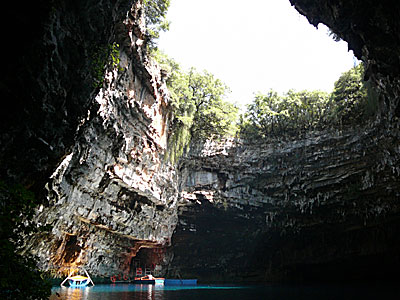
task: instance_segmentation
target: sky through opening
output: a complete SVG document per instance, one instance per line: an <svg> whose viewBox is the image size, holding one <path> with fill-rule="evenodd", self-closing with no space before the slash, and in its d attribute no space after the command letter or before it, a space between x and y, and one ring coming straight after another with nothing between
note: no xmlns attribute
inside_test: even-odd
<svg viewBox="0 0 400 300"><path fill-rule="evenodd" d="M289 0L172 0L167 17L171 23L169 31L161 34L158 44L160 49L179 63L185 70L193 66L199 70L208 70L228 85L232 92L227 99L242 106L251 102L255 92L266 92L271 88L282 94L290 89L301 90L320 90L331 92L336 81L342 73L353 67L355 60L353 53L348 51L346 42L336 42L329 36L327 27L321 24L318 29L309 24L306 18L298 13L290 4Z"/></svg>

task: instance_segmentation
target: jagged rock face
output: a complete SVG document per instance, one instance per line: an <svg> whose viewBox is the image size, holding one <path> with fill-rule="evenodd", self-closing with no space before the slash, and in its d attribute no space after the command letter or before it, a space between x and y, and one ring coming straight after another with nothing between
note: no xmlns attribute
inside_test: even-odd
<svg viewBox="0 0 400 300"><path fill-rule="evenodd" d="M398 1L393 1L387 0L378 2L370 0L365 1L327 0L318 1L308 0L290 0L293 6L301 13L307 17L310 23L316 26L320 23L324 23L336 34L348 43L348 47L352 50L357 58L362 60L366 65L366 79L371 79L384 96L382 100L382 109L386 118L397 123L400 116L399 95L399 91L400 55L399 57L400 46L399 23L398 18L400 11L400 5ZM391 119L394 115L398 117L394 120Z"/></svg>
<svg viewBox="0 0 400 300"><path fill-rule="evenodd" d="M380 113L375 123L369 127L351 129L338 133L319 133L304 140L255 145L240 145L220 154L211 151L193 157L183 162L182 195L188 205L180 207L180 220L173 242L174 261L171 266L171 273L223 280L351 280L393 279L400 264L399 179L400 151L399 110L399 28L398 23L399 3L333 0L329 1L291 0L292 4L315 25L321 22L326 24L340 37L347 41L357 57L367 64L367 76L380 93L381 104ZM196 253L190 260L183 254ZM205 271L203 265L209 266Z"/></svg>
<svg viewBox="0 0 400 300"><path fill-rule="evenodd" d="M183 161L182 196L187 205L180 207L180 219L172 246L175 256L170 273L184 276L196 276L204 279L269 281L274 280L337 280L374 278L383 274L373 274L377 270L391 271L385 276L393 275L400 262L399 216L400 156L400 140L383 135L378 128L348 129L344 132L320 132L302 140L254 145L237 145L222 151L204 151ZM185 253L194 253L189 258Z"/></svg>
<svg viewBox="0 0 400 300"><path fill-rule="evenodd" d="M94 98L91 109L79 125L75 139L75 144L71 152L67 154L47 184L48 196L48 205L40 206L37 218L38 223L51 226L51 232L34 237L27 246L40 260L39 267L47 269L85 265L92 275L108 276L121 272L129 273L133 259L141 248L163 248L169 245L171 236L177 222L177 182L174 169L164 161L163 155L165 151L168 127L167 91L160 75L160 70L145 57L142 47L144 43L144 31L140 16L141 3L137 2L129 12L126 19L115 25L117 29L116 41L120 46L118 56L120 61L118 65L110 64L105 74L105 82ZM151 263L164 263L160 260Z"/></svg>
<svg viewBox="0 0 400 300"><path fill-rule="evenodd" d="M398 16L400 12L400 4L396 1L382 1L378 2L369 0L363 1L327 0L320 1L300 0L289 0L298 11L307 17L311 24L316 26L320 23L324 23L330 28L341 38L348 42L349 48L352 49L357 57L366 61L371 60L374 69L369 71L375 74L380 73L397 77L400 69L399 47L400 43L398 20Z"/></svg>
<svg viewBox="0 0 400 300"><path fill-rule="evenodd" d="M4 61L4 69L1 75L1 96L7 104L7 109L1 109L0 174L4 180L20 183L42 195L43 186L62 159L65 154L70 151L74 141L74 134L79 123L85 117L94 97L94 87L93 56L98 48L104 47L113 42L116 24L122 23L132 4L130 0L106 1L48 1L44 0L33 3L12 3L8 9L3 12L7 15L2 18L4 33L3 37L9 46L8 56Z"/></svg>
<svg viewBox="0 0 400 300"><path fill-rule="evenodd" d="M36 253L43 259L41 266L65 266L85 264L93 275L109 275L121 271L129 272L131 260L142 247L158 248L168 245L177 220L176 208L177 188L173 170L163 160L162 155L165 145L165 132L156 127L155 118L152 121L146 113L146 109L152 112L152 117L163 117L158 114L165 112L161 106L165 104L161 98L156 99L152 94L145 95L145 88L134 77L130 64L122 64L127 73L123 76L114 70L108 74L109 81L106 88L102 89L96 98L100 106L95 116L91 117L81 126L77 143L72 153L68 155L53 176L48 186L50 207L42 208L37 222L52 225L52 230L45 240L34 240ZM135 86L128 89L131 82L135 82ZM143 97L142 102L134 97Z"/></svg>
<svg viewBox="0 0 400 300"><path fill-rule="evenodd" d="M41 3L39 7L45 21L34 24L27 54L19 49L15 54L15 65L7 62L0 86L3 97L13 104L9 111L2 110L3 129L1 137L0 176L21 183L48 199L38 210L37 223L50 225L52 229L29 240L28 247L39 259L39 266L43 268L84 265L91 274L108 276L121 271L129 272L134 257L166 269L169 275L193 276L209 280L277 280L372 276L375 270L384 271L396 270L400 266L399 185L399 117L398 3L387 6L366 1L331 1L291 0L298 10L307 16L312 23L324 22L349 43L349 47L368 64L368 75L381 93L381 113L375 124L365 128L348 129L342 132L315 133L302 140L252 145L225 143L221 149L203 149L191 152L176 169L163 161L168 129L167 93L159 72L146 58L143 49L146 38L142 28L140 1L57 1L57 7ZM102 88L95 88L94 56L115 42L120 45L120 66L109 65ZM28 6L21 20L32 20ZM46 182L46 193L41 193Z"/></svg>

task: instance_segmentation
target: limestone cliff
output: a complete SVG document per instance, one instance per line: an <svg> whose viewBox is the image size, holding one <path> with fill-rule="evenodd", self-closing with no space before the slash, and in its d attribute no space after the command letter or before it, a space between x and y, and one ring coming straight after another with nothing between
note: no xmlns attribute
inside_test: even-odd
<svg viewBox="0 0 400 300"><path fill-rule="evenodd" d="M230 141L220 145L195 148L174 167L163 160L168 134L168 94L158 68L146 56L144 49L147 38L143 30L141 1L69 1L42 1L35 7L38 19L33 18L33 7L13 7L11 17L17 15L23 30L27 30L26 52L18 48L5 63L0 86L1 96L11 104L9 110L1 110L0 179L21 183L43 200L37 215L37 222L51 228L28 241L27 249L38 257L40 267L46 269L83 265L94 275L108 276L120 272L131 272L137 258L171 276L193 276L209 280L293 280L349 278L353 279L380 278L393 274L400 265L400 230L399 205L400 157L398 19L399 4L367 1L331 1L291 0L296 8L314 24L324 22L339 36L349 42L349 46L368 66L368 76L380 92L380 113L375 123L363 128L348 128L341 131L315 132L301 140L254 144ZM99 72L104 59L103 53L112 49L119 59L108 62L105 72ZM20 40L12 33L5 36L16 43Z"/></svg>
<svg viewBox="0 0 400 300"><path fill-rule="evenodd" d="M338 37L344 40L348 43L348 48L353 51L356 57L364 62L367 66L366 75L366 79L370 79L380 91L382 95L381 108L383 113L382 117L388 121L386 125L394 123L397 124L400 115L399 94L399 79L400 65L399 48L400 42L398 20L398 15L400 11L399 2L388 0L378 2L370 0L364 1L326 0L315 1L311 0L290 0L293 6L302 14L306 16L311 24L316 26L320 23L326 24Z"/></svg>
<svg viewBox="0 0 400 300"><path fill-rule="evenodd" d="M237 145L228 150L206 151L182 161L182 197L187 204L180 207L180 220L173 242L174 261L171 266L171 272L220 280L369 280L393 278L400 264L399 213L400 160L399 49L398 17L399 3L391 1L353 1L331 0L322 1L302 0L290 0L296 9L307 17L314 26L323 23L329 26L337 36L347 41L351 50L367 64L366 78L370 80L379 92L380 110L377 120L365 128L348 128L339 132L327 132L311 133L306 139L290 142L274 141L268 144L250 145ZM194 253L191 259L183 254Z"/></svg>
<svg viewBox="0 0 400 300"><path fill-rule="evenodd" d="M347 129L342 132L322 132L311 134L305 139L287 142L277 141L272 143L255 145L237 144L222 150L209 149L182 161L182 198L185 204L180 207L180 221L173 239L172 247L175 257L171 266L171 274L179 273L188 276L199 276L204 279L265 281L282 280L329 280L370 279L383 274L374 274L375 270L394 272L391 264L398 265L400 244L398 237L399 229L400 144L398 140L384 135L378 128ZM185 253L194 253L190 257Z"/></svg>
<svg viewBox="0 0 400 300"><path fill-rule="evenodd" d="M0 76L1 83L0 90L2 99L7 107L1 110L0 175L3 180L21 183L42 196L43 186L66 154L71 151L77 127L91 109L96 92L95 86L96 68L95 58L100 49L104 49L114 42L117 31L117 24L121 24L126 17L132 3L128 0L108 1L51 1L43 0L32 3L12 3L2 14L1 22L2 38L9 45L7 59L3 60L3 70Z"/></svg>
<svg viewBox="0 0 400 300"><path fill-rule="evenodd" d="M37 218L38 223L51 226L51 231L33 238L28 247L40 260L39 266L44 269L58 269L64 267L85 265L92 274L109 276L119 272L129 273L134 257L141 248L157 248L169 245L171 236L177 222L177 182L174 168L164 162L163 155L166 149L168 116L168 95L157 66L147 59L143 50L145 37L140 12L142 3L136 2L125 19L115 25L116 34L114 42L118 44L118 64L110 63L104 75L105 79L102 86L93 97L93 104L87 115L78 126L73 147L52 175L47 185L47 205L40 206Z"/></svg>

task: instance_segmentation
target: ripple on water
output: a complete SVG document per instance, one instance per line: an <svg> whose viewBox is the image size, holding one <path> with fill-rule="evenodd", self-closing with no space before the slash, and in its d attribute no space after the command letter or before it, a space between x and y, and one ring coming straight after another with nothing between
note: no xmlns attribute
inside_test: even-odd
<svg viewBox="0 0 400 300"><path fill-rule="evenodd" d="M58 287L53 288L50 300L128 300L132 299L139 300L182 300L186 299L195 300L223 300L227 299L231 300L260 299L283 300L317 300L336 299L347 300L361 299L365 300L370 299L381 299L383 300L400 299L400 293L398 288L393 286L355 286L315 285L274 285L252 286L226 285L205 285L183 286L146 285L128 284L104 284L91 287L81 288Z"/></svg>

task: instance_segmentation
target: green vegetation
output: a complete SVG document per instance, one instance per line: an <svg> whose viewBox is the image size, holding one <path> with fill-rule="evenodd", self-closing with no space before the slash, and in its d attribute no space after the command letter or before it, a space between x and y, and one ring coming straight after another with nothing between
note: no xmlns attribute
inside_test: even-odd
<svg viewBox="0 0 400 300"><path fill-rule="evenodd" d="M236 120L239 109L224 99L229 90L227 86L207 71L199 72L192 68L187 72L182 71L177 63L159 51L155 49L151 54L159 63L164 71L169 74L167 84L171 94L173 111L173 116L168 146L168 157L173 163L182 155L192 141L204 141L208 139L218 139L229 136L234 136L236 131L239 137L246 140L264 140L273 138L301 138L311 131L318 130L343 129L344 127L361 125L371 120L376 114L378 107L378 96L369 83L363 81L363 65L357 66L342 74L335 83L333 92L329 94L321 91L299 91L290 90L282 96L272 90L265 94L257 94L252 103L248 105L246 113L240 116L238 126Z"/></svg>
<svg viewBox="0 0 400 300"><path fill-rule="evenodd" d="M364 68L361 64L342 74L339 79L335 82L334 89L331 96L333 101L335 104L335 110L334 112L340 124L346 125L359 124L364 122L368 116L366 112L366 107L368 102L367 93L367 88L363 80Z"/></svg>
<svg viewBox="0 0 400 300"><path fill-rule="evenodd" d="M239 109L223 99L229 90L227 86L207 71L199 72L192 68L187 73L180 69L179 64L156 49L154 40L158 38L161 31L168 30L169 23L166 19L166 14L170 4L170 0L144 0L144 8L147 30L150 40L149 49L152 55L169 75L167 85L171 94L173 110L173 116L169 140L169 160L174 161L182 155L189 144L191 140L202 141L208 138L217 139L226 136L232 136L237 132L239 137L250 140L254 139L283 138L298 138L313 130L337 129L364 124L376 115L378 108L378 96L369 83L363 81L364 68L361 64L342 74L335 84L333 92L329 94L321 91L296 91L290 90L282 96L272 90L265 94L257 94L244 115L240 115L239 126L235 119ZM340 40L339 36L330 30L330 35L336 40Z"/></svg>
<svg viewBox="0 0 400 300"><path fill-rule="evenodd" d="M159 51L154 51L153 56L160 64L163 69L169 74L167 81L167 85L171 95L171 103L173 110L173 116L171 124L171 130L168 145L168 157L173 163L181 156L189 145L190 141L204 141L207 139L218 139L235 134L238 108L234 105L224 99L229 91L228 87L220 80L214 77L214 75L206 71L200 72L193 68L186 72L181 70L177 63Z"/></svg>
<svg viewBox="0 0 400 300"><path fill-rule="evenodd" d="M110 44L108 48L110 59L110 64L114 67L118 67L119 70L122 70L120 64L120 55L119 44L114 42L111 46Z"/></svg>
<svg viewBox="0 0 400 300"><path fill-rule="evenodd" d="M37 270L35 262L33 258L26 254L22 255L18 251L23 244L23 238L38 230L32 221L32 219L37 202L33 193L18 185L14 186L10 186L0 180L0 280L0 299L48 299L51 287L49 283L43 279L44 274Z"/></svg>
<svg viewBox="0 0 400 300"><path fill-rule="evenodd" d="M91 72L94 79L93 88L97 88L102 86L106 69L111 66L114 67L118 67L121 71L120 62L120 57L119 44L114 42L114 43L106 46L100 47L95 47L92 55L91 56Z"/></svg>
<svg viewBox="0 0 400 300"><path fill-rule="evenodd" d="M156 48L156 44L155 40L159 38L160 32L169 30L169 21L166 20L167 11L170 5L170 0L143 0L144 10L144 14L146 25L147 34L149 38L148 47L152 49Z"/></svg>
<svg viewBox="0 0 400 300"><path fill-rule="evenodd" d="M146 33L148 38L147 45L149 51L152 51L156 49L156 40L160 37L160 32L169 30L169 23L166 18L167 11L170 5L170 0L143 0L143 10L146 28ZM115 42L108 45L94 46L90 56L91 66L91 73L94 79L93 87L98 88L102 86L106 69L111 66L120 68L120 52L118 43Z"/></svg>
<svg viewBox="0 0 400 300"><path fill-rule="evenodd" d="M378 97L369 83L363 81L363 76L364 70L361 64L340 75L342 76L335 82L333 93L329 94L319 91L304 91L296 92L291 90L282 96L272 90L265 94L257 94L253 102L247 106L247 112L240 118L240 137L246 139L263 139L281 137L292 137L297 138L312 130L320 130L365 124L375 116L378 106Z"/></svg>
<svg viewBox="0 0 400 300"><path fill-rule="evenodd" d="M281 97L278 93L271 90L267 95L257 94L253 102L248 105L246 114L242 118L240 123L241 137L247 137L264 138L282 136L280 135L298 136L307 131L313 129L318 129L323 126L325 109L327 105L329 98L327 93L316 91L310 92L306 91L296 92L291 90L285 95Z"/></svg>

